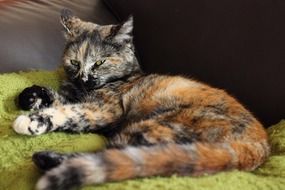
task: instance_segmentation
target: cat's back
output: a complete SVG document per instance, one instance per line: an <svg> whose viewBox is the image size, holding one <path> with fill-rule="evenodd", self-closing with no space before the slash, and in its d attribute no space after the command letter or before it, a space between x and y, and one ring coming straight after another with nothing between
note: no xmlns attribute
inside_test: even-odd
<svg viewBox="0 0 285 190"><path fill-rule="evenodd" d="M133 101L142 101L148 104L156 105L165 103L168 104L174 104L178 103L183 104L189 104L189 103L198 105L209 104L223 100L223 101L227 101L232 103L237 102L223 90L215 88L203 83L193 79L181 76L172 76L164 75L152 74L141 78L131 85L133 86L123 95L125 102L129 99Z"/></svg>
<svg viewBox="0 0 285 190"><path fill-rule="evenodd" d="M152 74L144 77L137 81L128 92L123 95L123 103L126 111L130 118L132 117L143 118L141 117L147 118L154 115L162 115L164 114L171 115L181 122L187 125L202 123L209 126L216 122L221 124L226 121L225 125L230 125L233 131L238 132L246 126L249 125L253 125L260 129L262 126L258 120L240 103L233 97L223 90L215 88L203 83L181 76L172 76Z"/></svg>

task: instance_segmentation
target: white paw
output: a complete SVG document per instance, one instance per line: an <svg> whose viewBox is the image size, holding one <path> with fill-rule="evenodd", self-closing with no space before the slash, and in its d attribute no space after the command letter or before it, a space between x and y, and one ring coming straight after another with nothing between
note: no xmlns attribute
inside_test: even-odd
<svg viewBox="0 0 285 190"><path fill-rule="evenodd" d="M31 123L31 121L29 117L25 115L21 115L17 117L13 124L13 128L17 133L22 134L31 135L31 133L28 129Z"/></svg>
<svg viewBox="0 0 285 190"><path fill-rule="evenodd" d="M29 135L39 135L45 132L45 127L43 126L40 127L38 122L36 121L31 121L31 120L28 116L24 115L21 115L17 117L13 124L13 127L14 131L20 134Z"/></svg>

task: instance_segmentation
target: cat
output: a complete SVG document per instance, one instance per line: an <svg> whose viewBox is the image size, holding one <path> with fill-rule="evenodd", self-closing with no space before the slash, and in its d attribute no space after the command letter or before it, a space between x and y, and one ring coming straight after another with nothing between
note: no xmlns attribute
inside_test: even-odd
<svg viewBox="0 0 285 190"><path fill-rule="evenodd" d="M147 75L143 73L136 57L132 34L133 26L133 17L129 17L124 23L113 25L100 25L82 20L67 9L61 11L61 22L64 28L66 43L62 61L66 76L66 80L58 92L42 87L42 93L47 101L38 93L39 87L34 91L30 91L27 100L32 111L27 115L19 115L13 123L13 128L18 134L33 135L39 135L54 131L62 131L76 133L97 133L105 136L109 140L106 149L93 153L75 153L65 154L49 151L35 152L32 158L36 166L45 172L36 185L37 190L65 190L78 188L84 185L97 184L112 181L119 181L139 177L180 175L197 176L235 169L247 171L252 171L264 162L270 153L267 134L262 125L251 113L234 98L227 94L224 90L213 88L208 85L186 77L151 74Z"/></svg>

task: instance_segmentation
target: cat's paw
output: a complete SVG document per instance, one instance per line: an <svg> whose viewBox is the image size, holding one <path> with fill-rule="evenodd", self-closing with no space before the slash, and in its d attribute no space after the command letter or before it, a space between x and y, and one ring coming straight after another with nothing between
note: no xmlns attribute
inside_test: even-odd
<svg viewBox="0 0 285 190"><path fill-rule="evenodd" d="M18 104L21 109L26 110L34 110L42 108L47 107L52 104L53 100L52 96L50 94L48 89L47 88L35 85L32 86L27 88L26 88L19 94L18 99Z"/></svg>
<svg viewBox="0 0 285 190"><path fill-rule="evenodd" d="M29 135L39 135L45 133L47 130L48 126L42 122L43 119L38 120L34 119L33 120L30 116L24 115L19 115L14 122L12 128L13 126L14 131L20 134Z"/></svg>
<svg viewBox="0 0 285 190"><path fill-rule="evenodd" d="M31 135L28 128L29 128L30 124L31 124L31 120L28 116L24 115L21 115L17 117L13 124L13 127L14 131L20 134L24 134Z"/></svg>

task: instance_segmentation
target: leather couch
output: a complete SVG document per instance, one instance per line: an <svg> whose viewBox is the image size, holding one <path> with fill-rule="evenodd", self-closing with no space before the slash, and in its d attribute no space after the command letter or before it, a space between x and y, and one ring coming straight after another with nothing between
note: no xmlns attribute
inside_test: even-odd
<svg viewBox="0 0 285 190"><path fill-rule="evenodd" d="M135 28L134 32L137 51L141 63L146 73L182 74L203 81L219 88L223 88L236 97L244 104L267 126L275 123L285 117L285 26L285 1L257 0L181 0L177 1L171 0L104 0L62 0L5 0L0 2L0 72L6 72L35 69L54 69L59 65L64 43L59 22L59 12L61 8L66 7L71 9L81 18L101 24L115 23L123 20L130 14L134 15L135 21Z"/></svg>

